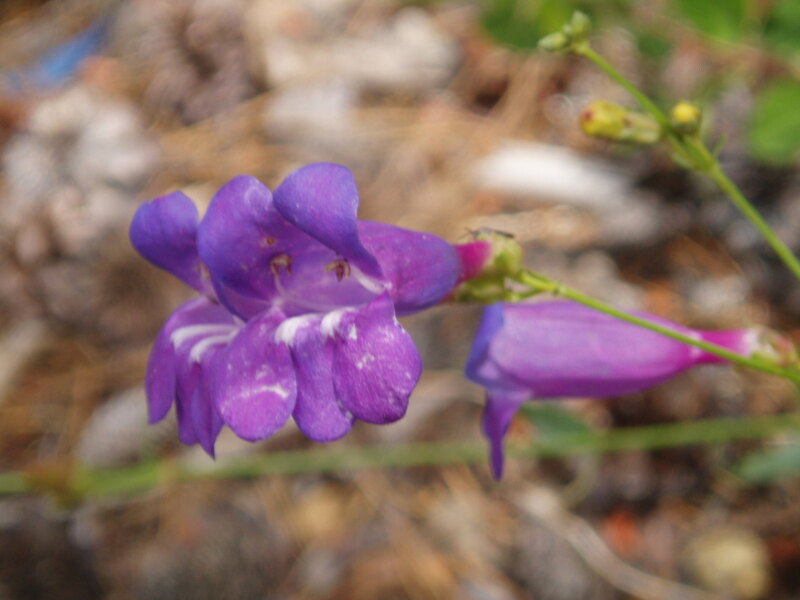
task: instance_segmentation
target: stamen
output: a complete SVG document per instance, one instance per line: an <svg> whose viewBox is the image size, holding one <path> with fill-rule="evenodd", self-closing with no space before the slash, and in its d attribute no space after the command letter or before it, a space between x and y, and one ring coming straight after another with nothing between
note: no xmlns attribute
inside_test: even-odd
<svg viewBox="0 0 800 600"><path fill-rule="evenodd" d="M325 270L326 272L333 271L336 275L337 281L341 282L344 277L349 277L351 270L350 264L346 259L340 258L332 261L326 265Z"/></svg>
<svg viewBox="0 0 800 600"><path fill-rule="evenodd" d="M287 254L280 254L273 257L270 261L270 269L274 277L279 278L281 268L283 268L287 275L291 275L292 261L291 257Z"/></svg>

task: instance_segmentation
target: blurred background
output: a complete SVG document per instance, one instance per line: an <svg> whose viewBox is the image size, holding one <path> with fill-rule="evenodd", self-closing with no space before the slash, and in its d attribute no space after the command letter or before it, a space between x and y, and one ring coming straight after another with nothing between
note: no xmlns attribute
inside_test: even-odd
<svg viewBox="0 0 800 600"><path fill-rule="evenodd" d="M722 163L785 240L800 246L800 3L795 0L495 0L473 1L321 0L2 0L0 21L0 467L57 477L76 463L112 468L159 455L208 462L202 451L178 445L173 421L148 428L142 384L149 347L164 319L191 292L135 255L126 239L129 220L140 203L180 187L202 206L229 177L248 172L274 188L288 172L312 160L342 162L354 172L361 192L361 215L464 242L480 226L510 232L525 245L527 265L621 307L647 310L697 328L728 328L759 323L797 334L800 291L754 231L710 186L675 166L665 151L617 146L586 138L576 124L581 108L598 97L631 106L625 93L585 60L533 52L538 38L559 28L578 7L595 19L594 47L664 106L689 98L704 107L707 135L722 144ZM0 498L0 599L297 599L447 598L477 600L800 598L800 451L785 439L555 460L510 460L503 483L492 482L485 465L361 471L163 485L144 495L74 503L33 496ZM575 399L518 417L508 437L519 442L568 428L612 428L722 416L774 414L795 408L795 391L781 379L709 366L648 392L606 401ZM406 320L427 367L405 420L388 427L357 426L337 447L433 440L478 440L481 392L460 375L480 307L436 308ZM222 434L218 459L311 445L290 425L274 438L255 446Z"/></svg>

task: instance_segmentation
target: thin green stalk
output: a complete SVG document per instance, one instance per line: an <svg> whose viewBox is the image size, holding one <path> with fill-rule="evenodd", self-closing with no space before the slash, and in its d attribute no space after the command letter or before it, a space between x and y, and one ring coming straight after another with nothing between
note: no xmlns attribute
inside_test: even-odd
<svg viewBox="0 0 800 600"><path fill-rule="evenodd" d="M217 479L248 479L270 475L288 475L338 472L376 468L418 467L483 463L486 459L486 443L477 441L435 442L385 446L377 445L338 449L331 448L275 452L225 460L202 467L182 465L170 459L146 462L130 466L110 469L79 469L75 476L75 490L80 498L125 497L155 489L170 482L207 481ZM650 449L768 438L783 433L800 432L800 415L789 414L757 417L721 418L598 431L593 430L551 437L523 445L511 444L507 452L511 456L528 458L557 457ZM43 486L36 484L28 474L20 472L0 473L0 496L41 491Z"/></svg>
<svg viewBox="0 0 800 600"><path fill-rule="evenodd" d="M734 204L754 225L784 263L800 281L800 261L789 248L777 235L770 225L765 221L736 185L726 174L715 160L713 167L706 173L730 199Z"/></svg>
<svg viewBox="0 0 800 600"><path fill-rule="evenodd" d="M29 486L24 473L18 472L0 472L0 496L22 493L29 490Z"/></svg>
<svg viewBox="0 0 800 600"><path fill-rule="evenodd" d="M746 357L714 344L691 337L675 330L620 310L608 304L558 282L532 272L522 271L514 279L534 289L569 299L608 315L695 347L739 365L775 375L800 383L800 372L782 367L753 357Z"/></svg>
<svg viewBox="0 0 800 600"><path fill-rule="evenodd" d="M680 163L694 171L707 175L757 229L787 267L800 281L800 261L779 237L774 230L762 217L733 181L726 175L716 157L698 137L691 135L687 136L677 131L663 111L610 63L592 49L586 41L575 45L571 48L575 53L590 60L636 99L643 108L655 118L662 127L666 138L679 159Z"/></svg>
<svg viewBox="0 0 800 600"><path fill-rule="evenodd" d="M552 456L556 457L568 455L608 453L635 450L650 450L702 443L707 444L723 443L734 440L759 439L772 436L778 433L796 431L800 430L800 415L790 414L759 417L733 418L731 417L615 429L604 432L594 432L566 434L555 439L552 446L536 446L536 457ZM517 456L529 456L530 447L510 448L509 454Z"/></svg>

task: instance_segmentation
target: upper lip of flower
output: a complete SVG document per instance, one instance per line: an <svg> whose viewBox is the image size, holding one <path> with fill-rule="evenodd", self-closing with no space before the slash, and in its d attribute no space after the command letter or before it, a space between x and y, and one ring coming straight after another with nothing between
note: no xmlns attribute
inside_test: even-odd
<svg viewBox="0 0 800 600"><path fill-rule="evenodd" d="M357 220L358 194L351 173L342 166L319 162L292 172L273 194L253 176L237 176L218 190L201 222L191 200L178 191L141 206L131 225L131 243L149 260L177 276L209 299L185 304L168 321L153 350L147 376L152 421L164 418L174 395L184 442L198 441L210 452L223 421L242 438L253 440L270 436L293 413L303 432L315 439L335 439L348 431L354 417L378 423L400 419L421 370L420 360L413 343L394 315L415 312L445 298L460 277L460 264L454 248L438 237L379 223Z"/></svg>

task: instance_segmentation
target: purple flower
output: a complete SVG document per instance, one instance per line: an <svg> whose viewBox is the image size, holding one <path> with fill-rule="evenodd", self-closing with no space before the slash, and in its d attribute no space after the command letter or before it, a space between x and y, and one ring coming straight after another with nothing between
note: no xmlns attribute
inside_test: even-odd
<svg viewBox="0 0 800 600"><path fill-rule="evenodd" d="M172 273L203 295L180 306L163 327L152 350L146 377L150 422L158 422L175 404L181 442L198 443L212 456L218 432L225 424L246 441L268 438L292 416L305 435L317 441L332 441L345 435L357 419L382 425L401 418L421 372L421 361L414 343L395 317L424 309L442 300L459 280L462 268L456 250L438 237L375 222L357 220L358 193L351 173L342 166L318 162L295 171L273 193L250 175L233 178L218 191L201 221L192 200L178 191L140 206L129 231L133 245L147 260Z"/></svg>
<svg viewBox="0 0 800 600"><path fill-rule="evenodd" d="M527 400L577 396L606 397L636 392L656 385L695 365L726 362L719 357L572 302L554 301L528 304L497 303L486 308L473 345L466 369L467 376L487 389L487 402L483 419L483 429L490 442L492 471L497 479L501 478L503 467L503 440L512 418L521 404ZM717 331L695 331L651 315L637 313L643 317L687 335L716 344L743 355L751 355L758 339L754 330Z"/></svg>

